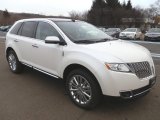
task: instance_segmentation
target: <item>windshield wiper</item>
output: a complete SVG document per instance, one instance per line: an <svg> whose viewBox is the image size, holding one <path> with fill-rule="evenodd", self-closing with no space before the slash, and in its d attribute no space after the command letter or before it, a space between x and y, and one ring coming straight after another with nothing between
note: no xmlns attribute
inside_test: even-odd
<svg viewBox="0 0 160 120"><path fill-rule="evenodd" d="M78 43L91 44L95 43L104 42L112 40L118 40L115 38L110 38L112 39L108 38L103 38L105 39L95 40L97 41L93 40L82 40L74 41L74 43Z"/></svg>
<svg viewBox="0 0 160 120"><path fill-rule="evenodd" d="M105 42L111 40L107 38L105 38L100 40L95 41L96 43L101 42Z"/></svg>
<svg viewBox="0 0 160 120"><path fill-rule="evenodd" d="M106 38L99 40L95 41L96 43L101 42L111 41L114 40L119 40L116 38Z"/></svg>
<svg viewBox="0 0 160 120"><path fill-rule="evenodd" d="M83 43L88 44L95 43L95 41L89 40L77 40L79 41L74 41L74 43Z"/></svg>

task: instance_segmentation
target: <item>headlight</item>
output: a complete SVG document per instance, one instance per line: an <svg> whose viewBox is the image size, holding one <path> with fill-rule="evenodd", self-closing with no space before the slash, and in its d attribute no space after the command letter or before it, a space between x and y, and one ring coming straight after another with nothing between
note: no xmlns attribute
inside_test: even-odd
<svg viewBox="0 0 160 120"><path fill-rule="evenodd" d="M118 64L119 63L107 63L105 64L108 69L113 71L122 72L130 72L130 71L127 65L126 65L122 63Z"/></svg>

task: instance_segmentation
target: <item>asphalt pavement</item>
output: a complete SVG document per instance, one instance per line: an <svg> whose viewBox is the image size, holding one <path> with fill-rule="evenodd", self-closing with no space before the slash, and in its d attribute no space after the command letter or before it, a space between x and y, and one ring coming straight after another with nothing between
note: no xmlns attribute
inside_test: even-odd
<svg viewBox="0 0 160 120"><path fill-rule="evenodd" d="M0 31L0 38L5 38L6 32L4 32Z"/></svg>
<svg viewBox="0 0 160 120"><path fill-rule="evenodd" d="M69 97L65 94L64 85L64 81L56 79L26 67L22 74L14 74L10 71L7 63L5 58L4 49L4 39L0 39L0 120L160 120L160 63L159 59L155 58L155 62L157 77L157 83L150 92L150 93L143 97L133 100L123 100L114 98L106 97L103 100L101 104L98 108L89 111L81 109L76 106L70 101ZM151 48L154 49L156 48Z"/></svg>

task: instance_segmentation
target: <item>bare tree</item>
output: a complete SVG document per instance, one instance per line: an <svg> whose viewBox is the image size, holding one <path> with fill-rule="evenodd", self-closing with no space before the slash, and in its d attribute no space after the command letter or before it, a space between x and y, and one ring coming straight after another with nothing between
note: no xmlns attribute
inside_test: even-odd
<svg viewBox="0 0 160 120"><path fill-rule="evenodd" d="M3 17L5 18L9 18L10 16L10 14L6 8L4 12L3 10Z"/></svg>
<svg viewBox="0 0 160 120"><path fill-rule="evenodd" d="M70 13L69 11L69 16L73 19L75 19L87 21L88 11L81 13L75 11L71 11Z"/></svg>
<svg viewBox="0 0 160 120"><path fill-rule="evenodd" d="M160 15L160 0L158 0L153 4L151 5L150 10L151 8L153 12L154 10L155 16Z"/></svg>

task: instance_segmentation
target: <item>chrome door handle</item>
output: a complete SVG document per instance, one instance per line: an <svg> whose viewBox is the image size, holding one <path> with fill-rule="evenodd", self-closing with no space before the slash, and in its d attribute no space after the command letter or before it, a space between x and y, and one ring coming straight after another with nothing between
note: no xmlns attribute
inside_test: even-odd
<svg viewBox="0 0 160 120"><path fill-rule="evenodd" d="M16 38L14 41L15 42L19 42Z"/></svg>
<svg viewBox="0 0 160 120"><path fill-rule="evenodd" d="M31 46L35 48L40 48L35 44L33 45Z"/></svg>

